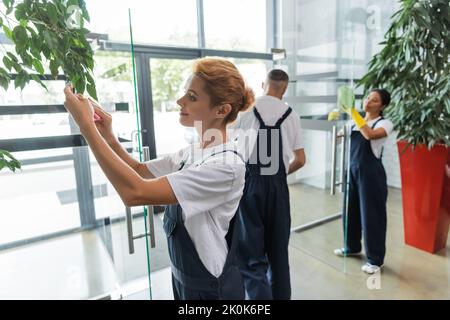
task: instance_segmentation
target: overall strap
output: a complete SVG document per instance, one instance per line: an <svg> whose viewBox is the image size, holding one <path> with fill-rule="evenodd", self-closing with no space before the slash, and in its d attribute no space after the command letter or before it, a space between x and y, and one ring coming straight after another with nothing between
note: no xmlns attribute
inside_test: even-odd
<svg viewBox="0 0 450 320"><path fill-rule="evenodd" d="M381 121L384 120L384 117L380 117L372 126L371 128L374 129L377 124Z"/></svg>
<svg viewBox="0 0 450 320"><path fill-rule="evenodd" d="M291 114L292 110L292 109L290 106L280 119L276 122L275 127L280 127L281 125L287 117Z"/></svg>
<svg viewBox="0 0 450 320"><path fill-rule="evenodd" d="M255 116L259 122L261 127L266 127L266 126L260 114L257 110L255 106L253 109L253 112Z"/></svg>
<svg viewBox="0 0 450 320"><path fill-rule="evenodd" d="M380 119L379 119L373 124L372 129L374 129L377 124L381 121L384 120L384 117L381 116ZM381 160L383 156L384 150L384 145L381 150L380 159Z"/></svg>
<svg viewBox="0 0 450 320"><path fill-rule="evenodd" d="M228 268L229 266L233 264L236 257L235 256L237 253L239 242L240 225L239 224L239 207L238 210L235 214L235 216L231 219L229 227L229 233L231 230L231 233L228 239L228 233L226 236L228 242L229 239L229 249L227 257L225 262L224 269Z"/></svg>

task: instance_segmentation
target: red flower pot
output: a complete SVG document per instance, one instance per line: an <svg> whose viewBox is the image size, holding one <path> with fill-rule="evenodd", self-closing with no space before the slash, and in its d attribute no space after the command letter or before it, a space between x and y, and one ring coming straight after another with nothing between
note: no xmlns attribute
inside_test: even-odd
<svg viewBox="0 0 450 320"><path fill-rule="evenodd" d="M450 164L450 149L443 145L436 145L430 151L423 145L419 145L413 150L411 146L404 151L407 144L405 141L399 141L398 146L400 161L402 187L405 242L406 244L431 253L434 253L446 247L450 224L450 179L445 172L445 163Z"/></svg>

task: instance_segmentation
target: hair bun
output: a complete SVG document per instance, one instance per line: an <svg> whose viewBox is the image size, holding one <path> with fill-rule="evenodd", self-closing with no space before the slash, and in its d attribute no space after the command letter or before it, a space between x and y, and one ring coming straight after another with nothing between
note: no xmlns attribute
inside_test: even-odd
<svg viewBox="0 0 450 320"><path fill-rule="evenodd" d="M248 87L246 87L245 90L242 103L239 112L244 112L254 105L255 101L255 97L254 93L252 89Z"/></svg>

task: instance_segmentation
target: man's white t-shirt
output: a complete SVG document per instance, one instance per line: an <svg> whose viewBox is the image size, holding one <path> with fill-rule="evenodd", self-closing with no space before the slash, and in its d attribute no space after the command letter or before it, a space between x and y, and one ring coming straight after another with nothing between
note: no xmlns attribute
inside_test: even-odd
<svg viewBox="0 0 450 320"><path fill-rule="evenodd" d="M383 149L383 147L388 137L392 132L394 127L393 123L391 121L387 119L382 119L384 120L379 121L374 128L374 129L379 128L384 128L386 132L387 136L379 139L372 139L370 140L372 151L376 158L380 159ZM371 128L372 128L373 124L381 118L382 117L378 117L378 118L371 120L367 121L367 125ZM352 130L355 131L360 131L358 127L355 125Z"/></svg>
<svg viewBox="0 0 450 320"><path fill-rule="evenodd" d="M174 154L158 159L146 163L148 169L156 177L166 176L182 209L182 219L189 235L192 240L201 260L208 271L217 278L222 272L228 252L228 247L225 237L228 231L230 222L237 210L242 196L245 182L245 164L240 157L231 151L220 152L226 150L238 150L235 142L228 142L221 145L203 149L197 144L192 145ZM179 170L181 163L185 163L183 169Z"/></svg>
<svg viewBox="0 0 450 320"><path fill-rule="evenodd" d="M252 108L244 113L240 114L233 128L232 136L239 139L239 150L247 162L252 152L255 145L260 124L254 113ZM305 148L304 144L299 114L293 110L290 114L284 121L281 126L282 141L283 147L283 160L287 174L289 169L289 163L293 156L293 151ZM281 100L275 97L269 96L261 96L256 99L255 107L266 125L273 126L285 113L288 110L289 106ZM247 150L242 150L245 148L250 148ZM248 142L243 142L247 140Z"/></svg>

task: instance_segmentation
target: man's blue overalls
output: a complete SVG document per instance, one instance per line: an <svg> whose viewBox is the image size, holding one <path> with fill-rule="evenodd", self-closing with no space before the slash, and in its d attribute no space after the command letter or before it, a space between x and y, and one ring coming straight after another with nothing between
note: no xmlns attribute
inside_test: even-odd
<svg viewBox="0 0 450 320"><path fill-rule="evenodd" d="M260 129L253 152L257 152L256 163L247 162L246 175L246 180L243 197L241 201L241 235L239 241L239 254L241 262L241 269L244 279L247 298L252 300L273 299L290 299L291 293L288 254L288 246L291 222L290 213L289 192L287 182L286 170L283 160L283 151L281 129L282 124L292 111L290 107L274 126L267 126L255 107L253 111L260 124ZM272 130L278 130L278 145L272 146L278 149L278 159L270 158L270 164L262 164L260 160L260 140L261 130L267 130L267 151L272 154L271 138ZM261 175L261 169L269 166L278 160L278 171L272 175Z"/></svg>
<svg viewBox="0 0 450 320"><path fill-rule="evenodd" d="M346 222L344 218L344 228L347 221L347 243L346 248L349 253L361 252L361 233L363 229L366 255L369 263L380 266L384 263L387 220L386 208L387 192L386 174L382 163L381 156L379 160L373 153L370 140L365 139L359 131L352 131L351 137L350 160L349 194L348 203L348 218ZM372 129L374 129L377 123L383 119L382 117L373 124Z"/></svg>
<svg viewBox="0 0 450 320"><path fill-rule="evenodd" d="M226 239L229 249L228 253L222 274L218 277L213 276L206 268L203 264L185 227L182 217L182 210L180 204L167 206L164 217L164 228L168 241L169 254L171 261L173 294L176 300L214 300L218 299L235 300L243 300L245 297L243 281L238 267L237 252L239 232L238 214L239 208L232 220L227 234ZM235 150L226 150L222 152L233 152L240 156ZM183 162L179 170L183 168L184 164ZM213 156L218 153L210 155Z"/></svg>

